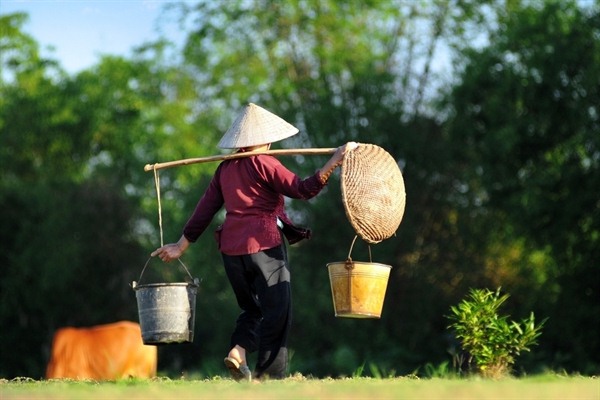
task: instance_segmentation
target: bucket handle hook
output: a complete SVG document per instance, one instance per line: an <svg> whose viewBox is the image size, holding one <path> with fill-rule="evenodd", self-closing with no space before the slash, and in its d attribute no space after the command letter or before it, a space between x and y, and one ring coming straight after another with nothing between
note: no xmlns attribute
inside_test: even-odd
<svg viewBox="0 0 600 400"><path fill-rule="evenodd" d="M355 235L355 236L351 244L351 245L345 264L346 269L353 269L354 267L351 256L352 251L357 238L358 238L358 235ZM369 262L372 262L372 258L371 249L370 245L368 245L369 258Z"/></svg>
<svg viewBox="0 0 600 400"><path fill-rule="evenodd" d="M193 278L191 274L186 266L180 259L181 258L177 258L177 261L182 265L189 277L191 281L194 285L198 286L200 282L198 278ZM152 257L149 257L144 266L141 272L138 282L133 282L134 287L138 285L141 281L144 272L149 263L149 261L154 257L150 256Z"/></svg>

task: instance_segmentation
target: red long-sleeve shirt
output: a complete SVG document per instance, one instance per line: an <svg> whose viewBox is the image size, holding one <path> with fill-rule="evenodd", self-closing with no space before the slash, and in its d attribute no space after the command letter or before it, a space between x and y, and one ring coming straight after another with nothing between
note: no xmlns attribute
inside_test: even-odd
<svg viewBox="0 0 600 400"><path fill-rule="evenodd" d="M229 255L251 254L280 245L282 240L277 224L277 218L290 223L284 209L284 197L307 200L317 195L324 187L319 178L319 172L305 179L300 178L281 164L276 158L266 155L260 155L224 161L218 167L206 191L197 204L195 210L184 227L183 234L191 242L195 242L208 226L216 213L225 205L226 214L225 221L216 233L220 251Z"/></svg>

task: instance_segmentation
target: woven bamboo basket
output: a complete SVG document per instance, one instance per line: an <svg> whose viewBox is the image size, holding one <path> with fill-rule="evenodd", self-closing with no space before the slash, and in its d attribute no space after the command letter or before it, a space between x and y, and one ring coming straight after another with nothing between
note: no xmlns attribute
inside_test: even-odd
<svg viewBox="0 0 600 400"><path fill-rule="evenodd" d="M406 197L403 177L398 165L392 156L378 145L360 143L357 148L347 153L343 159L341 173L341 186L342 198L346 214L356 233L365 241L372 244L378 243L394 235L400 224L404 214Z"/></svg>

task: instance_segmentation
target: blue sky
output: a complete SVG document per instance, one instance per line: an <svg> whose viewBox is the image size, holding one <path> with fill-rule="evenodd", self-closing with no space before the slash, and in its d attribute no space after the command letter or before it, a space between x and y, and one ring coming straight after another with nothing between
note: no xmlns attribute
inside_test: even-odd
<svg viewBox="0 0 600 400"><path fill-rule="evenodd" d="M0 0L0 14L4 15L16 12L24 12L29 14L29 20L22 29L36 39L42 49L42 54L58 59L62 67L69 73L76 73L97 63L101 54L121 55L128 56L132 48L145 42L159 37L161 32L169 39L177 43L181 43L185 33L178 31L174 13L165 13L163 8L170 1L164 0ZM46 50L49 46L55 47L53 52Z"/></svg>

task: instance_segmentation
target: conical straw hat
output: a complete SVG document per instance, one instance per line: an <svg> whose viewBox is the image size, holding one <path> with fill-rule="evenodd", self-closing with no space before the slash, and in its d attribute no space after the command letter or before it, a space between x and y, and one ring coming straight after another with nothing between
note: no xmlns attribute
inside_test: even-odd
<svg viewBox="0 0 600 400"><path fill-rule="evenodd" d="M242 148L266 144L278 141L294 135L298 133L298 129L276 115L250 102L219 141L218 147L227 149Z"/></svg>

